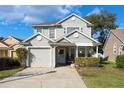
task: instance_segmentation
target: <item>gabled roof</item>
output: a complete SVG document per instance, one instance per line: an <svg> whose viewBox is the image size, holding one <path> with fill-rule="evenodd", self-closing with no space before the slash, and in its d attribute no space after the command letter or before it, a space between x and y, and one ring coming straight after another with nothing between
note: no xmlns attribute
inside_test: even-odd
<svg viewBox="0 0 124 93"><path fill-rule="evenodd" d="M23 41L23 40L13 36L8 36L8 37L3 39L2 41L4 41L9 38L13 38L20 42Z"/></svg>
<svg viewBox="0 0 124 93"><path fill-rule="evenodd" d="M73 31L71 32L66 35L65 35L57 40L55 41L58 42L63 39L76 32L80 33L81 34L87 38L98 44L99 44L101 43L96 40L90 37L89 37L83 33L79 31ZM70 42L71 42L71 41L70 40Z"/></svg>
<svg viewBox="0 0 124 93"><path fill-rule="evenodd" d="M33 25L33 27L38 26L54 26L59 25L64 21L73 16L75 16L80 19L86 23L90 25L94 25L81 17L74 13L71 14L61 20L52 22L41 23L39 24Z"/></svg>
<svg viewBox="0 0 124 93"><path fill-rule="evenodd" d="M26 42L30 40L35 37L35 36L40 35L53 42L54 41L50 39L41 33L39 32L36 34L35 34L23 41L21 42Z"/></svg>
<svg viewBox="0 0 124 93"><path fill-rule="evenodd" d="M107 38L104 45L103 49L104 49L109 39L109 38L111 35L112 33L123 45L124 43L124 29L114 29L116 30L111 30L108 37Z"/></svg>
<svg viewBox="0 0 124 93"><path fill-rule="evenodd" d="M57 24L58 24L64 21L73 16L75 16L85 22L90 25L92 25L92 23L90 23L90 22L86 20L74 13L71 14L63 19L57 22Z"/></svg>
<svg viewBox="0 0 124 93"><path fill-rule="evenodd" d="M0 42L3 46L4 44L4 47L8 48L8 45L5 43L1 41Z"/></svg>

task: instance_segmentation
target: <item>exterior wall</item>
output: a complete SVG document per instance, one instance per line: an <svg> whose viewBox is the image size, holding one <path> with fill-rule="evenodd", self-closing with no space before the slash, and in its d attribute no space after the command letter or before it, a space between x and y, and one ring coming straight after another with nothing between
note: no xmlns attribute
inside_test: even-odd
<svg viewBox="0 0 124 93"><path fill-rule="evenodd" d="M111 32L109 39L108 37L108 41L107 41L105 46L104 49L104 53L105 57L108 57L108 60L111 61L115 62L117 54L118 56L119 54L119 48L122 44ZM117 45L117 53L115 55L113 52L113 46L115 42Z"/></svg>
<svg viewBox="0 0 124 93"><path fill-rule="evenodd" d="M75 16L75 20L71 20L71 17L65 21L61 23L61 26L57 26L56 28L56 26L54 27L56 31L55 30L56 34L56 38L59 38L66 34L64 31L64 28L69 27L76 27L83 28L83 33L90 37L91 37L91 27L89 27L88 28L87 23L76 17ZM38 31L41 32L43 33L41 34L43 34L48 37L49 37L49 28L51 27L37 27Z"/></svg>
<svg viewBox="0 0 124 93"><path fill-rule="evenodd" d="M50 46L48 42L49 42L49 40L42 36L42 39L41 40L37 40L37 36L39 35L36 36L29 41L32 46ZM41 35L40 34L40 36L41 36Z"/></svg>
<svg viewBox="0 0 124 93"><path fill-rule="evenodd" d="M13 57L17 57L16 53L16 49L21 48L25 47L24 46L20 44L17 44L12 47L13 49L14 50L10 50L10 54L11 52L10 56Z"/></svg>
<svg viewBox="0 0 124 93"><path fill-rule="evenodd" d="M0 57L8 57L8 50L0 50Z"/></svg>
<svg viewBox="0 0 124 93"><path fill-rule="evenodd" d="M71 18L74 16L71 17L67 20L62 23L62 26L65 27L82 27L83 29L83 33L90 37L91 37L91 27L87 27L87 23L76 17L75 20L71 20Z"/></svg>
<svg viewBox="0 0 124 93"><path fill-rule="evenodd" d="M67 37L70 41L72 41L73 43L92 43L93 42L86 37L82 35L80 33L78 33L78 37L74 37L75 32L74 34L71 34L71 35ZM77 32L76 32L77 33Z"/></svg>
<svg viewBox="0 0 124 93"><path fill-rule="evenodd" d="M9 38L3 41L9 45L16 44L14 43L18 43L20 42L15 39L10 37L11 38Z"/></svg>

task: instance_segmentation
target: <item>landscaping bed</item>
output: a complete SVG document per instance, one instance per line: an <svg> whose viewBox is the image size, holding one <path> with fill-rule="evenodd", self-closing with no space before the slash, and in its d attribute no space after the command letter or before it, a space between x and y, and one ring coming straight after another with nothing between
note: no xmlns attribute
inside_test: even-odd
<svg viewBox="0 0 124 93"><path fill-rule="evenodd" d="M120 68L120 69L116 67L116 64L112 63L106 63L108 64L104 64L103 63L104 67L76 67L77 70L80 75L84 81L87 87L92 88L123 88L124 86L124 69L122 68Z"/></svg>

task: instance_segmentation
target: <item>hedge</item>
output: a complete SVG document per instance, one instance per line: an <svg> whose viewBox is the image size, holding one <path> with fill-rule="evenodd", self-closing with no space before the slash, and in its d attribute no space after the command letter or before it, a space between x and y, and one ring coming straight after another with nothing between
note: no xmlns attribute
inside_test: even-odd
<svg viewBox="0 0 124 93"><path fill-rule="evenodd" d="M124 55L118 55L116 58L116 66L120 68L124 68Z"/></svg>
<svg viewBox="0 0 124 93"><path fill-rule="evenodd" d="M79 58L75 58L75 65L80 66L98 66L100 62L100 59L99 58L91 57L77 57Z"/></svg>
<svg viewBox="0 0 124 93"><path fill-rule="evenodd" d="M20 63L17 58L5 57L1 57L0 60L0 70L5 69L13 68L16 67L20 66Z"/></svg>

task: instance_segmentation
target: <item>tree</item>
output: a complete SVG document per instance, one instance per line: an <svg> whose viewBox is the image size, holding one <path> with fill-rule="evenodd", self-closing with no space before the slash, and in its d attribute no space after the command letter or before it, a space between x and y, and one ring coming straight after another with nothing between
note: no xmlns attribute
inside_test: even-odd
<svg viewBox="0 0 124 93"><path fill-rule="evenodd" d="M1 41L5 38L2 37L0 37L0 41Z"/></svg>
<svg viewBox="0 0 124 93"><path fill-rule="evenodd" d="M21 66L25 67L26 65L27 53L28 53L26 48L18 48L17 50L16 48L16 53L21 64Z"/></svg>
<svg viewBox="0 0 124 93"><path fill-rule="evenodd" d="M99 35L97 39L98 39L98 40L101 44L99 47L99 52L102 53L104 52L102 51L103 49L104 44L109 33L111 29L116 29L118 27L115 23L116 18L116 14L110 12L105 10L103 10L98 14L93 14L85 17L85 19L92 23L93 24L92 31L92 35L96 33L97 32L99 32Z"/></svg>

